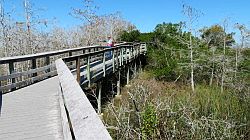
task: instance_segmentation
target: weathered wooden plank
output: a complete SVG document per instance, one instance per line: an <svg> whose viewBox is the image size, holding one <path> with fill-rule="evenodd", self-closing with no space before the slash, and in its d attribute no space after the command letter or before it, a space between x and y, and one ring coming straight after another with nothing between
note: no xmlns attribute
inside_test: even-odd
<svg viewBox="0 0 250 140"><path fill-rule="evenodd" d="M70 126L69 126L70 124L68 120L66 111L65 109L63 95L61 85L58 86L59 98L60 110L61 114L62 130L63 135L64 139L65 140L72 140L72 136L70 130ZM58 84L60 84L59 82Z"/></svg>
<svg viewBox="0 0 250 140"><path fill-rule="evenodd" d="M14 73L14 66L13 62L10 62L9 65L9 72L10 74ZM11 83L15 83L15 78L12 78L11 81ZM15 88L11 88L11 90L15 90Z"/></svg>
<svg viewBox="0 0 250 140"><path fill-rule="evenodd" d="M45 71L54 67L55 67L55 64L52 64L47 66L36 68L37 69L33 69L23 72L11 73L13 74L2 76L0 77L0 81L6 80L19 77L24 76L31 75L31 74L40 72Z"/></svg>
<svg viewBox="0 0 250 140"><path fill-rule="evenodd" d="M37 65L36 64L36 59L32 59L31 61L32 67L32 69L36 69ZM36 71L35 73L32 74L32 77L36 77L37 75Z"/></svg>
<svg viewBox="0 0 250 140"><path fill-rule="evenodd" d="M18 62L25 61L33 59L41 58L45 57L50 56L58 55L66 53L78 51L91 48L100 47L102 48L103 46L96 45L94 46L88 46L76 48L73 48L61 50L48 52L41 53L35 54L26 55L20 56L8 57L0 58L0 64L5 64L11 62Z"/></svg>
<svg viewBox="0 0 250 140"><path fill-rule="evenodd" d="M51 76L51 77L56 75L57 73L57 71L51 71L51 72L43 74L44 75L39 75L35 77L30 78L23 81L18 82L9 84L8 85L4 85L0 87L0 91L7 91L11 89L15 88L19 87L18 88L26 86L31 84L35 82L33 81L40 81L45 78L49 76Z"/></svg>
<svg viewBox="0 0 250 140"><path fill-rule="evenodd" d="M112 139L109 134L106 128L103 124L86 96L70 71L62 60L63 59L60 59L56 61L56 68L57 66L58 75L61 85L65 102L65 105L69 113L70 120L71 122L74 135L77 140L101 140L99 139L106 140L110 140Z"/></svg>
<svg viewBox="0 0 250 140"><path fill-rule="evenodd" d="M40 140L44 139L49 140L57 139L59 140L63 140L62 133L61 118L58 100L58 81L57 76L41 82L37 83L25 88L20 89L8 94L4 94L2 98L3 103L1 112L0 123L0 140L8 140L33 139Z"/></svg>
<svg viewBox="0 0 250 140"><path fill-rule="evenodd" d="M119 48L119 51L122 47L127 46L131 46L129 45L121 45L123 46L119 46L111 48L106 48L102 50L93 52L91 52L84 54L76 55L69 57L64 58L62 59L66 62L73 61L77 58L80 57L82 59L83 58L87 58L88 56L92 57L93 56L107 52L114 50L118 50Z"/></svg>

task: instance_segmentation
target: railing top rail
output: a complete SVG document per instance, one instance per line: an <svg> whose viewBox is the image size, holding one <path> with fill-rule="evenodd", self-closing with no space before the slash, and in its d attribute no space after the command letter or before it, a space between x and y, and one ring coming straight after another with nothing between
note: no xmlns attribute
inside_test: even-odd
<svg viewBox="0 0 250 140"><path fill-rule="evenodd" d="M102 48L106 46L95 45L93 46L87 46L75 48L71 48L67 49L54 51L46 52L41 53L33 54L18 56L8 57L0 58L0 64L5 64L11 62L19 62L33 59L45 57L57 55L69 52L79 51L81 50L95 48ZM123 42L125 43L116 44L115 46L124 45L122 44L127 44L127 42Z"/></svg>
<svg viewBox="0 0 250 140"><path fill-rule="evenodd" d="M18 62L32 59L39 58L43 57L56 55L69 52L76 51L84 49L94 48L101 47L103 46L96 45L94 46L87 46L75 48L71 48L67 49L54 51L46 52L41 53L33 54L18 56L8 57L0 58L0 64L3 64L11 62Z"/></svg>
<svg viewBox="0 0 250 140"><path fill-rule="evenodd" d="M106 48L103 50L98 51L94 52L92 52L84 54L77 55L71 56L64 58L62 58L63 60L67 62L69 61L73 61L77 59L78 58L86 58L86 57L95 55L99 54L113 50L116 50L120 48L127 47L131 47L134 45L130 44L132 45L127 45L123 43L124 44L120 44L115 47L111 48ZM137 44L138 43L134 44L137 45ZM140 44L139 42L138 44Z"/></svg>
<svg viewBox="0 0 250 140"><path fill-rule="evenodd" d="M67 66L62 60L63 59L59 59L57 60L56 61L56 67L57 69L61 92L64 98L64 104L67 109L69 115L68 115L72 128L75 138L76 139L99 139L110 140L112 139L106 128L99 117L98 116L87 97L77 82L75 78ZM82 119L85 118L87 119ZM84 132L86 133L81 133Z"/></svg>

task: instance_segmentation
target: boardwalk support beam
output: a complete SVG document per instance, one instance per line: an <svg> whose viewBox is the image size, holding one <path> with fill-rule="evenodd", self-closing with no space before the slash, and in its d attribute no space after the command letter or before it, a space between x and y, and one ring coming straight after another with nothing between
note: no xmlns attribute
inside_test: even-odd
<svg viewBox="0 0 250 140"><path fill-rule="evenodd" d="M101 98L102 88L102 84L100 81L97 85L98 89L98 96L97 100L98 108L98 114L101 114Z"/></svg>
<svg viewBox="0 0 250 140"><path fill-rule="evenodd" d="M130 79L129 75L130 77L130 69L128 65L127 70L127 84L129 84L129 79Z"/></svg>
<svg viewBox="0 0 250 140"><path fill-rule="evenodd" d="M121 89L120 88L120 73L121 75L120 70L118 70L118 74L117 85L117 94L119 97Z"/></svg>

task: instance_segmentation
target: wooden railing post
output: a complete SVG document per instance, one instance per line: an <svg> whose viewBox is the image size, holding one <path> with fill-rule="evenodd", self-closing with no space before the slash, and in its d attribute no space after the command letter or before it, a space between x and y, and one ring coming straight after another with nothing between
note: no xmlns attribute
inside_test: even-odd
<svg viewBox="0 0 250 140"><path fill-rule="evenodd" d="M87 75L88 85L90 88L91 83L90 74L90 56L88 54L87 61Z"/></svg>
<svg viewBox="0 0 250 140"><path fill-rule="evenodd" d="M131 62L131 45L129 48L129 62Z"/></svg>
<svg viewBox="0 0 250 140"><path fill-rule="evenodd" d="M119 66L119 56L118 52L119 54L119 49L117 49L116 52L116 67L118 70Z"/></svg>
<svg viewBox="0 0 250 140"><path fill-rule="evenodd" d="M107 76L106 75L106 67L105 60L106 62L105 58L106 60L105 56L105 52L103 52L103 77Z"/></svg>
<svg viewBox="0 0 250 140"><path fill-rule="evenodd" d="M121 51L121 66L123 66L123 61L124 57L123 59L124 54L123 56L124 50L123 51L124 48L122 46Z"/></svg>
<svg viewBox="0 0 250 140"><path fill-rule="evenodd" d="M112 62L113 70L113 74L115 71L115 50L113 48L112 53Z"/></svg>
<svg viewBox="0 0 250 140"><path fill-rule="evenodd" d="M128 64L128 56L127 52L128 54L127 49L127 45L125 48L125 54L126 52L125 57L125 63Z"/></svg>
<svg viewBox="0 0 250 140"><path fill-rule="evenodd" d="M2 96L1 94L4 93L2 92L2 89L0 89L0 96ZM0 104L0 111L1 111L1 104ZM0 81L0 87L1 87L1 81ZM0 99L1 100L1 99ZM0 101L1 102L1 101ZM0 112L1 113L1 112Z"/></svg>
<svg viewBox="0 0 250 140"><path fill-rule="evenodd" d="M80 72L80 58L79 56L76 60L76 67L77 73L76 71L77 75L77 81L80 85L81 84L80 81L81 81Z"/></svg>
<svg viewBox="0 0 250 140"><path fill-rule="evenodd" d="M122 53L121 55L122 51L122 48L120 48L119 53L120 54L119 59L119 66L123 65L122 64Z"/></svg>
<svg viewBox="0 0 250 140"><path fill-rule="evenodd" d="M134 59L135 54L134 45L133 43L132 48L132 58Z"/></svg>
<svg viewBox="0 0 250 140"><path fill-rule="evenodd" d="M14 63L13 62L9 62L9 72L10 74L14 73ZM12 84L15 83L15 78L12 78L11 81ZM11 88L11 91L15 90L17 88Z"/></svg>
<svg viewBox="0 0 250 140"><path fill-rule="evenodd" d="M36 69L37 67L36 63L36 59L32 59L32 69ZM32 77L36 77L37 75L37 73L33 73L32 76Z"/></svg>
<svg viewBox="0 0 250 140"><path fill-rule="evenodd" d="M72 52L70 50L69 55L70 56L72 56ZM68 64L73 65L73 63L71 62Z"/></svg>
<svg viewBox="0 0 250 140"><path fill-rule="evenodd" d="M139 48L137 43L136 48L136 59L138 55L138 48Z"/></svg>
<svg viewBox="0 0 250 140"><path fill-rule="evenodd" d="M50 57L48 56L46 57L45 58L45 65L50 65ZM46 72L50 73L48 72L50 72L50 68L48 68Z"/></svg>

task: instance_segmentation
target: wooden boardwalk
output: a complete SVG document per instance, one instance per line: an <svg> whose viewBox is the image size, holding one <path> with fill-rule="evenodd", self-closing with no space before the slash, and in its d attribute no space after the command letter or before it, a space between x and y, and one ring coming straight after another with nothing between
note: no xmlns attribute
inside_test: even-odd
<svg viewBox="0 0 250 140"><path fill-rule="evenodd" d="M0 140L13 139L42 139L40 140L49 139L63 139L62 132L61 114L60 110L58 88L58 77L55 77L48 79L21 89L8 94L4 94L2 97L2 107L0 121Z"/></svg>
<svg viewBox="0 0 250 140"><path fill-rule="evenodd" d="M118 70L121 66L125 65L138 56L141 52L131 51L128 56L125 48L125 52L117 52L115 57L107 59L104 56L102 60L100 59L90 63L90 56L98 54L104 54L108 51L94 52L91 54L81 55L69 57L66 61L78 60L82 57L88 57L87 64L83 65L78 61L76 70L70 71L64 62L60 59L56 61L57 76L41 81L20 89L2 95L0 107L0 140L38 139L45 140L68 140L75 139L80 140L84 139L99 140L110 140L111 138L108 132L84 93L79 85L85 85L90 86L91 83L97 81L111 72ZM15 72L11 78L13 79Z"/></svg>

